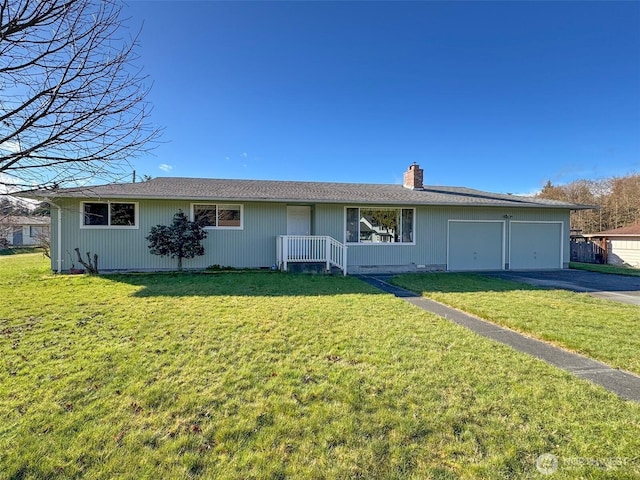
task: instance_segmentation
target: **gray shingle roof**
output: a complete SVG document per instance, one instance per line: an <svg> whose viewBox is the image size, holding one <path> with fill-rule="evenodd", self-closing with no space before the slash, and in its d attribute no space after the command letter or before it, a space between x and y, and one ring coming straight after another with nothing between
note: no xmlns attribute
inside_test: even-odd
<svg viewBox="0 0 640 480"><path fill-rule="evenodd" d="M158 177L145 182L94 186L62 189L54 191L30 193L37 197L123 199L183 199L192 200L288 202L297 203L325 203L391 205L411 205L533 207L583 209L591 207L563 202L505 194L490 193L463 187L425 186L423 190L412 190L396 184L373 184L285 181L217 179L167 177Z"/></svg>

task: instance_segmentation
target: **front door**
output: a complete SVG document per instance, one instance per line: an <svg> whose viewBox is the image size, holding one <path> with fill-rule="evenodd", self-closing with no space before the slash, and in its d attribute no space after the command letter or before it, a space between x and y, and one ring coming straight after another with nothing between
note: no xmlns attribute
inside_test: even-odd
<svg viewBox="0 0 640 480"><path fill-rule="evenodd" d="M287 235L296 235L307 236L311 234L311 208L308 206L287 206ZM288 252L289 258L301 261L307 259L310 251L308 239L289 239L288 246Z"/></svg>
<svg viewBox="0 0 640 480"><path fill-rule="evenodd" d="M307 206L287 206L287 235L311 235L311 207Z"/></svg>

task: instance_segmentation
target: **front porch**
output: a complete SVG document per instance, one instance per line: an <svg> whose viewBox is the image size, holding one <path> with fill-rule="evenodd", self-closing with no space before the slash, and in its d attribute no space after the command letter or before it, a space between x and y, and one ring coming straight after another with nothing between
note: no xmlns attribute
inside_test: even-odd
<svg viewBox="0 0 640 480"><path fill-rule="evenodd" d="M287 271L290 263L316 263L325 264L325 271L331 271L332 267L336 267L342 271L345 276L347 273L347 247L330 236L306 235L281 235L277 237L277 267L284 271Z"/></svg>

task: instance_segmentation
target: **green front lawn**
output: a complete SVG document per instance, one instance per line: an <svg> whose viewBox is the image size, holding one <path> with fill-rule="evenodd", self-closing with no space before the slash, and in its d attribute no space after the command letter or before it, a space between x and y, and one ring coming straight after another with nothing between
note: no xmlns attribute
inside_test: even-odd
<svg viewBox="0 0 640 480"><path fill-rule="evenodd" d="M414 274L395 277L393 283L435 300L468 312L493 322L556 344L602 361L612 366L640 374L640 307L594 298L587 294L558 290L543 289L516 282L506 281L474 274L447 273L443 274Z"/></svg>
<svg viewBox="0 0 640 480"><path fill-rule="evenodd" d="M116 276L53 276L39 255L0 257L0 478L302 478L466 479L543 478L534 465L538 456L547 452L558 456L558 472L551 478L636 478L640 473L640 407L533 358L487 340L351 278L260 273L171 274Z"/></svg>
<svg viewBox="0 0 640 480"><path fill-rule="evenodd" d="M640 276L640 269L636 268L611 265L594 264L574 262L570 262L569 267L573 269L591 271L600 273L613 274L623 275L630 276Z"/></svg>

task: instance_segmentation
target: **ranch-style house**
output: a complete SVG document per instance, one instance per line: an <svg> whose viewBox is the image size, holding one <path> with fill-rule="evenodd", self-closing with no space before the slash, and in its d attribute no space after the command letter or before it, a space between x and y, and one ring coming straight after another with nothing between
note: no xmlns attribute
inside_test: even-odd
<svg viewBox="0 0 640 480"><path fill-rule="evenodd" d="M276 268L288 270L293 262L317 263L346 273L414 272L435 270L470 271L567 268L569 260L569 218L571 210L589 207L569 203L505 194L490 193L462 187L423 185L423 170L414 162L405 173L403 185L160 177L137 183L111 184L35 192L29 196L51 202L51 257L53 270L63 272L70 269L75 248L98 255L101 271L153 271L175 269L175 260L150 254L146 237L154 225L171 223L173 215L180 209L208 230L204 255L183 261L186 269L202 269L214 265L238 268Z"/></svg>

